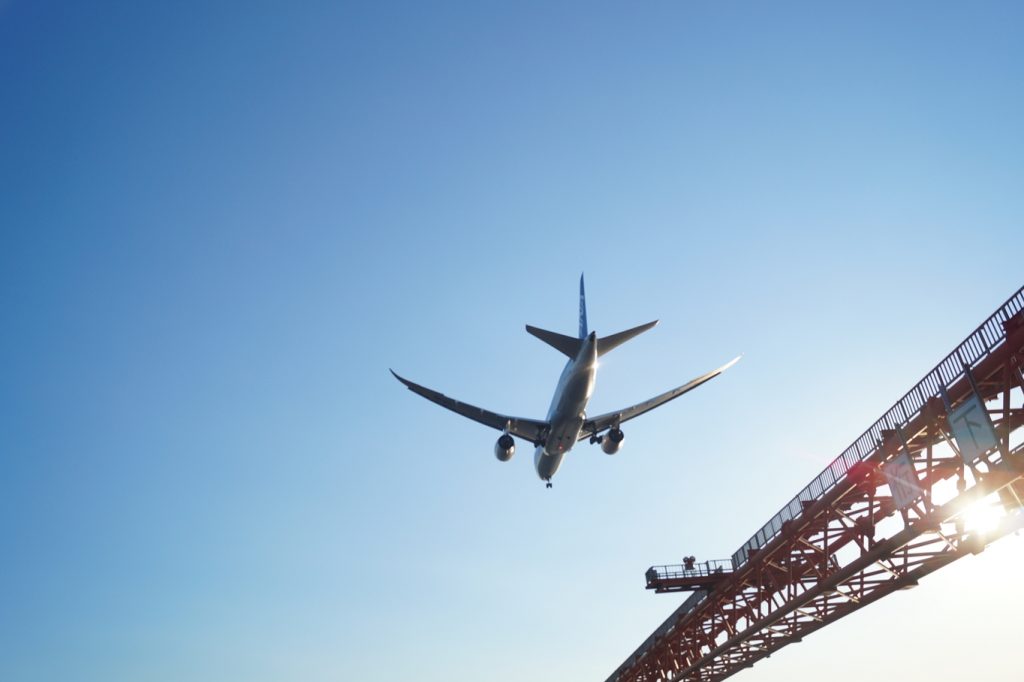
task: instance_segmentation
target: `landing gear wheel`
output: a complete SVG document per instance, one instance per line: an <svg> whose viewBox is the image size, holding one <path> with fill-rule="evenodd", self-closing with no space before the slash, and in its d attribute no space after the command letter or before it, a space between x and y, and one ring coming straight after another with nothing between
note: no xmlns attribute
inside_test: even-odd
<svg viewBox="0 0 1024 682"><path fill-rule="evenodd" d="M551 481L550 483L550 479L546 479L546 488L550 488L549 489L553 487Z"/></svg>

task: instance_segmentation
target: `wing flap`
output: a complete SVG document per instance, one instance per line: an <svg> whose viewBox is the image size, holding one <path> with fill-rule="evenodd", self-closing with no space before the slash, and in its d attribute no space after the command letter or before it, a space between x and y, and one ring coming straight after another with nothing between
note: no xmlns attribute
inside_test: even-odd
<svg viewBox="0 0 1024 682"><path fill-rule="evenodd" d="M536 444L542 442L548 428L548 423L543 421L507 416L487 410L462 402L438 392L410 381L390 370L393 375L410 390L431 401L456 413L490 427L504 431L507 427L510 434Z"/></svg>
<svg viewBox="0 0 1024 682"><path fill-rule="evenodd" d="M739 361L740 355L724 365L712 371L698 377L681 386L677 387L648 400L618 411L606 413L587 420L584 425L580 435L580 440L594 436L606 429L618 425L656 408L692 390L716 377Z"/></svg>

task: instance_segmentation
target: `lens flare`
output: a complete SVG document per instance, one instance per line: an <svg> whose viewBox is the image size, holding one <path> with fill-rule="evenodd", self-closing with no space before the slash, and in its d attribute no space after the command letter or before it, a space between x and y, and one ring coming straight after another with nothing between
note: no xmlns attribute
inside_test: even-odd
<svg viewBox="0 0 1024 682"><path fill-rule="evenodd" d="M996 502L991 502L987 500L981 500L971 505L964 510L964 526L967 531L985 534L990 533L997 529L1004 516L1003 508Z"/></svg>

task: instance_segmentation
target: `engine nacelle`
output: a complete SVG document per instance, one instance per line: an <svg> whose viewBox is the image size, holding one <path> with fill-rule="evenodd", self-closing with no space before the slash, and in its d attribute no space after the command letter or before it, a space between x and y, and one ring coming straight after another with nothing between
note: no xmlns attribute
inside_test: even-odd
<svg viewBox="0 0 1024 682"><path fill-rule="evenodd" d="M494 452L496 457L499 461L506 462L510 460L513 456L515 451L515 443L513 437L506 433L501 436L495 444Z"/></svg>
<svg viewBox="0 0 1024 682"><path fill-rule="evenodd" d="M616 454L620 449L624 440L624 432L620 429L613 428L604 435L601 440L601 447L605 454L612 455Z"/></svg>

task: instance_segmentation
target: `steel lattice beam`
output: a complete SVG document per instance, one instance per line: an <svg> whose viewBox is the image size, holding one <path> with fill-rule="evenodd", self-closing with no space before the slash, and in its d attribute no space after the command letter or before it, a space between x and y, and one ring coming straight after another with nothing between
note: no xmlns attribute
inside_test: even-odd
<svg viewBox="0 0 1024 682"><path fill-rule="evenodd" d="M921 578L967 554L982 551L987 544L1024 524L1024 448L1017 437L1024 420L1024 408L1012 405L1024 388L1024 287L1005 304L754 537L734 557L735 571L708 591L695 593L609 678L608 682L721 681L783 647L893 592L916 585ZM979 457L963 459L952 434L949 415L976 394L985 402L998 442ZM900 455L907 457L921 494L901 508L882 468ZM990 504L995 497L1003 514L998 526L985 532L968 527L965 511L973 504Z"/></svg>

